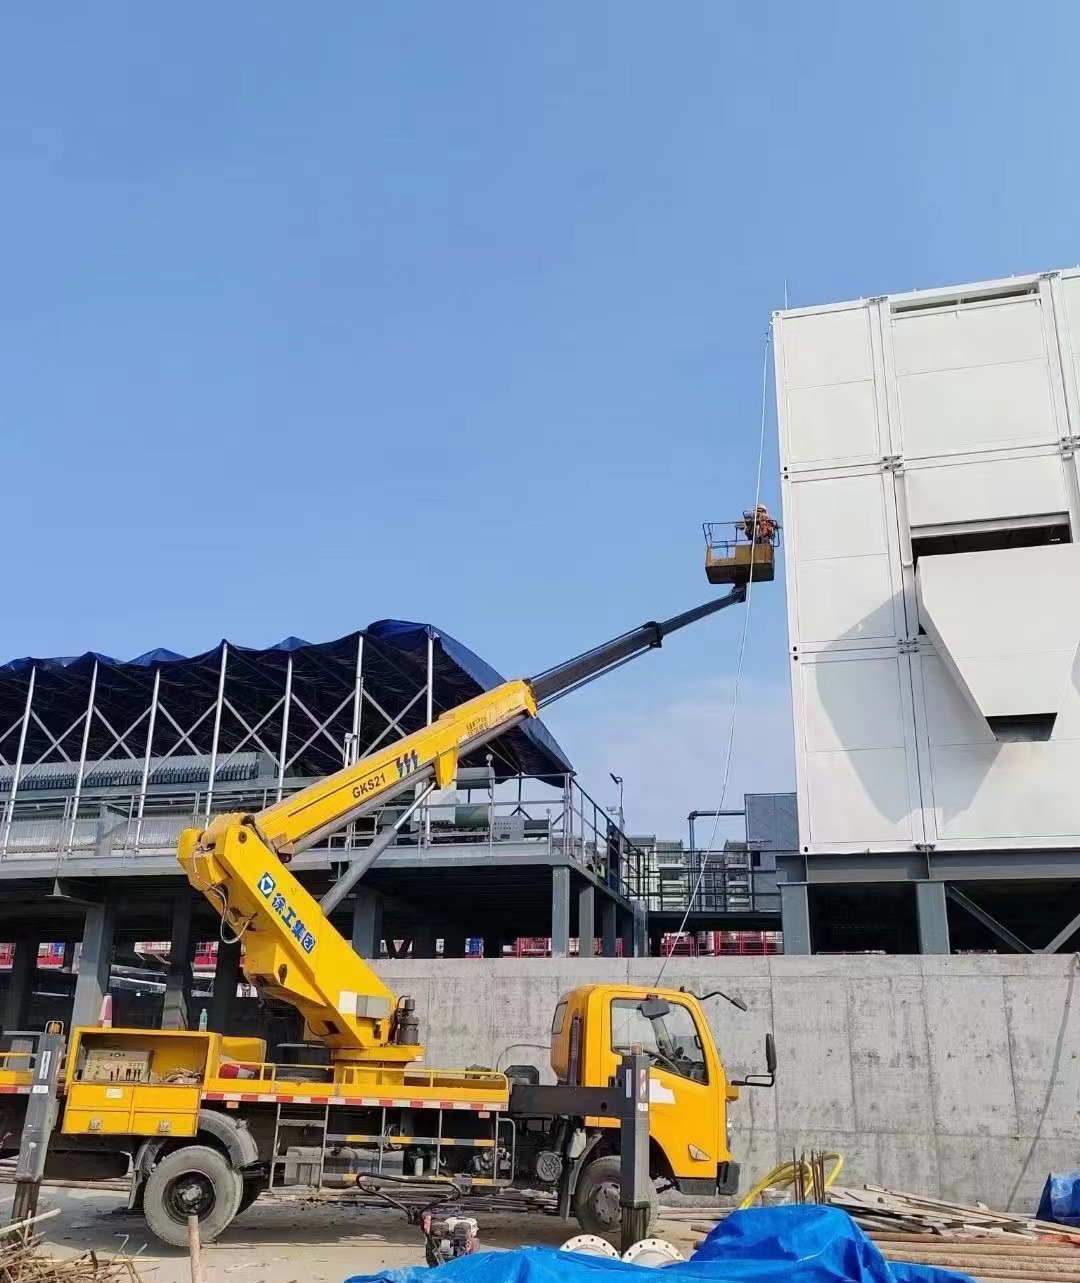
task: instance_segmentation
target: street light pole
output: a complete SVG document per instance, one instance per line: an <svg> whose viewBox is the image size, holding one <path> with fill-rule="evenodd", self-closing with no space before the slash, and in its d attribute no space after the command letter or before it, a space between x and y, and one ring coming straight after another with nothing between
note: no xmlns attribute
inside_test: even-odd
<svg viewBox="0 0 1080 1283"><path fill-rule="evenodd" d="M618 814L619 818L620 833L625 830L625 821L623 805L624 791L624 778L609 772L610 777L619 790Z"/></svg>

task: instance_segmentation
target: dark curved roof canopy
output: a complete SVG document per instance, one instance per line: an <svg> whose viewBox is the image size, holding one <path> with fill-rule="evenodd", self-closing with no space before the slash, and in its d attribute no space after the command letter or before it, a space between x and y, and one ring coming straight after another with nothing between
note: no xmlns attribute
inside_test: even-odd
<svg viewBox="0 0 1080 1283"><path fill-rule="evenodd" d="M359 631L326 643L310 643L293 636L262 650L224 641L194 657L159 648L126 662L92 652L76 657L14 660L0 666L0 757L12 763L17 750L15 727L24 714L30 678L34 673L33 716L27 728L23 763L79 758L85 721L64 737L64 732L87 711L93 682L95 715L90 722L87 761L144 754L155 678L160 684L151 757L171 752L209 754L212 750L216 703L226 647L224 698L218 746L219 757L241 747L246 751L264 748L275 758L280 752L287 670L293 664L286 758L289 776L321 776L342 766L344 743L352 729L360 650L363 697L359 739L362 752L395 740L394 718L406 734L426 724L427 639L433 639L433 704L434 716L500 683L500 675L460 642L428 624L382 619ZM482 766L490 752L498 776L519 774L551 779L573 771L568 759L542 722L534 720L486 745L467 765ZM181 731L188 735L185 744L173 751ZM50 743L60 737L63 753Z"/></svg>

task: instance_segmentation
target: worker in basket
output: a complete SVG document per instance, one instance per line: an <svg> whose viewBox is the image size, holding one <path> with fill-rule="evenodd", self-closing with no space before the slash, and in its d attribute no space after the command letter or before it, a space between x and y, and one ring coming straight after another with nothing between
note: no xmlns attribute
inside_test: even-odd
<svg viewBox="0 0 1080 1283"><path fill-rule="evenodd" d="M754 509L744 510L742 522L736 524L743 531L750 542L760 545L771 545L778 526L776 522L768 513L765 505L760 504Z"/></svg>

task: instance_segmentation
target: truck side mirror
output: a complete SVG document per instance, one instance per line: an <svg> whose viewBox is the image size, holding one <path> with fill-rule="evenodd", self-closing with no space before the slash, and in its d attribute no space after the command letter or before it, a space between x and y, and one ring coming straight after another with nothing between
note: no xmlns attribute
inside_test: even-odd
<svg viewBox="0 0 1080 1283"><path fill-rule="evenodd" d="M774 1035L770 1032L766 1034L765 1051L767 1070L766 1074L749 1074L744 1079L731 1079L731 1085L741 1087L755 1087L772 1088L775 1083L775 1074L777 1062Z"/></svg>

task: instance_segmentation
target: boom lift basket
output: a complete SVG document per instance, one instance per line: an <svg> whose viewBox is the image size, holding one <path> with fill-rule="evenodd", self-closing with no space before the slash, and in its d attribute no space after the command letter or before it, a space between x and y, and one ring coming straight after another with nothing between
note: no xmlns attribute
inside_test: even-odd
<svg viewBox="0 0 1080 1283"><path fill-rule="evenodd" d="M747 521L704 524L706 577L711 585L745 586L751 581L772 581L775 576L775 550L779 543L779 528L770 518L767 532L758 532L756 539L752 539L746 528Z"/></svg>

